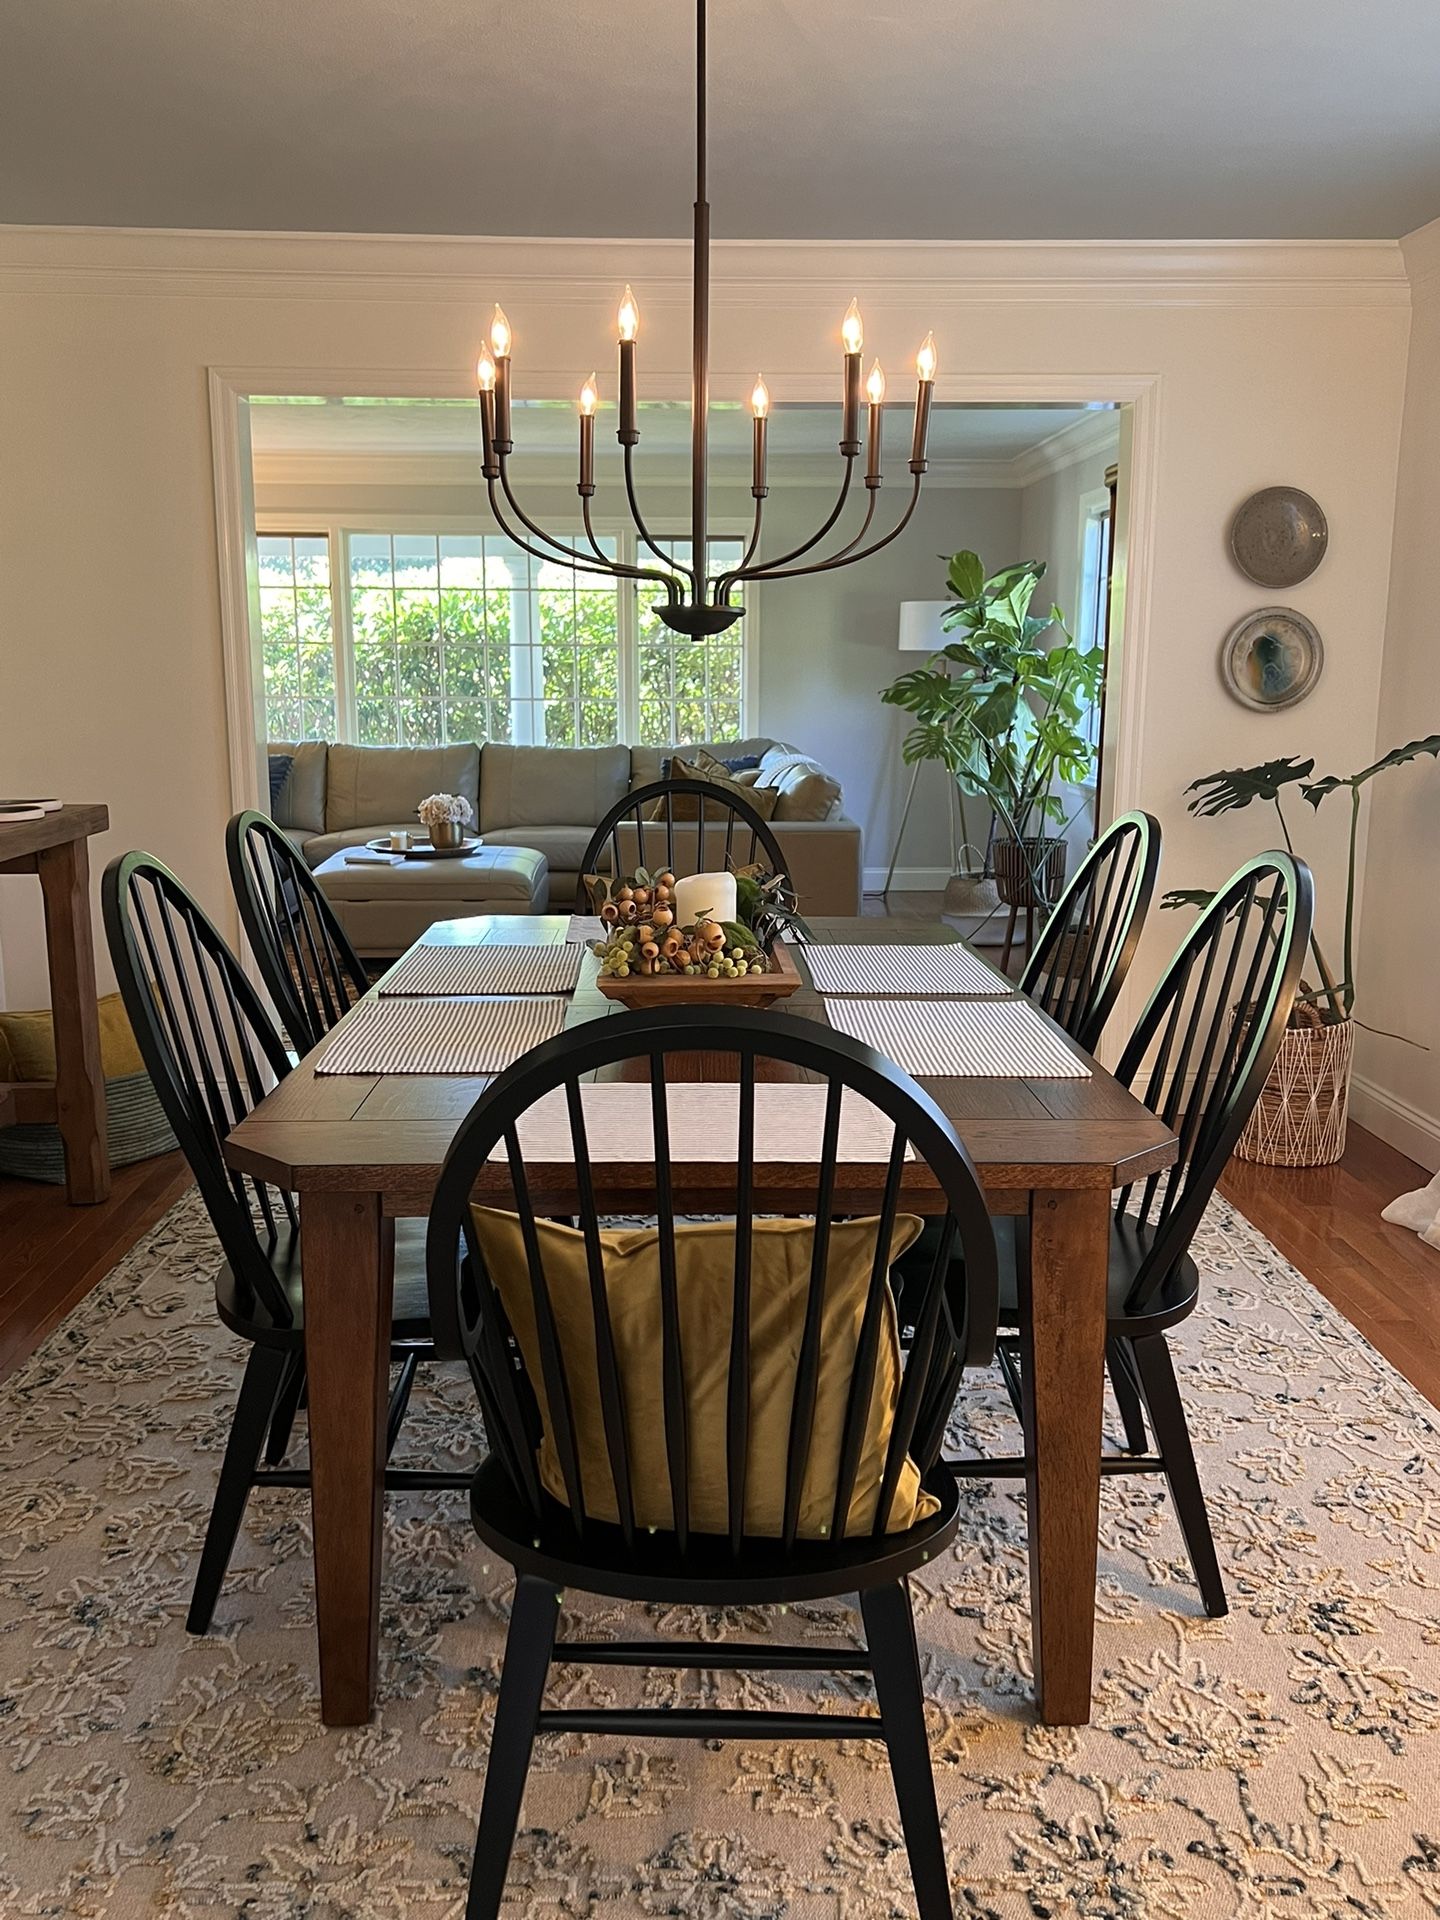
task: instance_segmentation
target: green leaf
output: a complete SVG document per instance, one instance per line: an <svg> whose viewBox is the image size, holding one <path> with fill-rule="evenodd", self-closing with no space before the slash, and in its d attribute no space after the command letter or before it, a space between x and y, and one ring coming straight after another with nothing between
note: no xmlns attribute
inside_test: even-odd
<svg viewBox="0 0 1440 1920"><path fill-rule="evenodd" d="M951 556L947 577L950 585L960 598L973 601L981 597L985 584L984 568L978 554L970 550L963 550Z"/></svg>
<svg viewBox="0 0 1440 1920"><path fill-rule="evenodd" d="M1304 781L1313 770L1313 758L1302 761L1287 757L1247 768L1224 770L1198 778L1185 791L1201 796L1189 803L1188 810L1201 817L1213 817L1224 812L1246 807L1256 800L1275 801L1282 787L1293 782Z"/></svg>
<svg viewBox="0 0 1440 1920"><path fill-rule="evenodd" d="M1342 786L1357 789L1384 770L1411 762L1424 755L1440 756L1440 734L1432 734L1409 742L1390 751L1380 759L1348 778L1327 776L1302 788L1303 796L1316 809L1326 795Z"/></svg>

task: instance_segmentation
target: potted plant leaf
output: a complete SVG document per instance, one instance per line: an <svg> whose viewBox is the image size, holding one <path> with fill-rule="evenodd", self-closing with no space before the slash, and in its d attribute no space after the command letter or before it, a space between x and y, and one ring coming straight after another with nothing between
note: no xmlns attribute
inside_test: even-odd
<svg viewBox="0 0 1440 1920"><path fill-rule="evenodd" d="M1065 881L1065 840L1049 829L1066 821L1061 785L1081 783L1093 768L1096 748L1083 728L1103 678L1103 650L1077 647L1058 605L1042 617L1030 612L1033 596L1047 569L1042 561L1016 562L987 577L978 554L963 549L948 560L947 588L954 601L941 624L959 635L923 665L902 675L881 692L881 699L910 713L915 720L903 744L904 761L936 760L946 767L962 794L986 800L994 813L992 860L999 896L1008 906L1049 910Z"/></svg>
<svg viewBox="0 0 1440 1920"><path fill-rule="evenodd" d="M1309 946L1319 984L1302 981L1279 1052L1264 1091L1235 1151L1240 1158L1277 1166L1320 1166L1336 1163L1344 1152L1355 1026L1365 1024L1356 1018L1355 918L1358 836L1363 788L1379 774L1424 756L1440 756L1440 733L1407 742L1354 774L1313 779L1314 760L1286 757L1247 768L1223 770L1197 779L1185 790L1194 795L1187 810L1201 817L1213 817L1261 802L1274 806L1286 847L1295 850L1281 795L1285 787L1297 785L1304 800L1317 810L1330 795L1344 790L1349 795L1350 811L1341 963L1338 973L1329 963L1314 933ZM1209 905L1210 892L1187 889L1168 892L1162 904L1169 907Z"/></svg>

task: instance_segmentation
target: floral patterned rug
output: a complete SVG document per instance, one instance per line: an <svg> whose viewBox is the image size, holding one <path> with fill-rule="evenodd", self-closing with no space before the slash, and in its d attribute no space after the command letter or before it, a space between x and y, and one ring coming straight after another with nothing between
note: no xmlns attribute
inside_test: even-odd
<svg viewBox="0 0 1440 1920"><path fill-rule="evenodd" d="M1230 1208L1214 1204L1199 1241L1206 1296L1176 1344L1234 1610L1223 1622L1203 1618L1163 1490L1148 1478L1105 1482L1095 1720L1084 1730L1041 1730L1030 1709L1023 1502L1013 1485L971 1486L960 1540L915 1590L934 1758L958 1913L1018 1920L1390 1920L1440 1914L1440 1450L1435 1412ZM194 1194L173 1210L0 1395L0 1914L435 1920L461 1911L498 1679L510 1582L473 1538L456 1495L395 1497L388 1507L380 1712L366 1729L328 1733L319 1722L305 1496L278 1490L256 1495L211 1637L191 1640L181 1625L243 1356L213 1317L214 1242ZM884 1920L915 1911L882 1747L666 1743L650 1754L615 1740L546 1737L539 1744L509 1888L517 1915L685 1915L704 1920ZM852 1707L863 1680L565 1669L552 1675L551 1702L614 1697ZM476 1442L468 1382L438 1368L417 1399L401 1448L407 1458L462 1459ZM697 1638L766 1634L846 1642L853 1615L817 1605L781 1619L654 1610L653 1630ZM996 1450L1015 1441L997 1380L967 1384L959 1426ZM615 1604L566 1599L592 1634L646 1630Z"/></svg>

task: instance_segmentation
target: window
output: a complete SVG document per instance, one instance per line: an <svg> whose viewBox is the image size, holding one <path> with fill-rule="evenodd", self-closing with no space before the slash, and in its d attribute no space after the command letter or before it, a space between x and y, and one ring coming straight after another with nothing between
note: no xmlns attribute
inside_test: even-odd
<svg viewBox="0 0 1440 1920"><path fill-rule="evenodd" d="M471 740L586 747L630 740L657 745L740 737L744 730L744 640L740 626L700 643L670 632L653 612L657 588L538 560L499 534L333 528L326 534L260 533L267 732L271 738L329 737L369 744L429 745ZM630 564L646 562L629 530L597 536L602 553ZM737 538L711 540L711 568L738 564L743 547ZM689 541L662 542L678 564L689 563ZM349 590L331 595L332 572Z"/></svg>
<svg viewBox="0 0 1440 1920"><path fill-rule="evenodd" d="M337 731L336 662L328 538L324 534L284 534L258 536L262 663L268 736L277 740L334 739Z"/></svg>
<svg viewBox="0 0 1440 1920"><path fill-rule="evenodd" d="M1106 640L1106 604L1109 587L1111 524L1110 501L1108 491L1087 496L1082 502L1080 579L1076 624L1076 641L1082 649L1103 648ZM1093 703L1087 716L1085 730L1092 746L1099 742L1103 697Z"/></svg>

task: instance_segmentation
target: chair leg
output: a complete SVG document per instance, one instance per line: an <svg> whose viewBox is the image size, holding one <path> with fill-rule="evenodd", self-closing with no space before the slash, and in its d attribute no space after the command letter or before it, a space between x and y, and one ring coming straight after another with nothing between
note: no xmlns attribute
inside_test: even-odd
<svg viewBox="0 0 1440 1920"><path fill-rule="evenodd" d="M936 1799L930 1749L924 1715L923 1691L908 1587L904 1580L860 1594L860 1606L912 1875L920 1920L953 1920L953 1907Z"/></svg>
<svg viewBox="0 0 1440 1920"><path fill-rule="evenodd" d="M292 1356L278 1349L254 1346L241 1385L202 1552L186 1624L188 1633L201 1634L207 1632L243 1517L258 1462Z"/></svg>
<svg viewBox="0 0 1440 1920"><path fill-rule="evenodd" d="M500 1691L487 1764L483 1799L466 1909L467 1920L493 1920L498 1915L518 1823L544 1687L552 1655L559 1615L557 1588L533 1576L517 1577L502 1671Z"/></svg>
<svg viewBox="0 0 1440 1920"><path fill-rule="evenodd" d="M387 1463L395 1448L408 1408L416 1376L418 1362L415 1352L407 1352L404 1357L391 1399L387 1416L386 1457Z"/></svg>
<svg viewBox="0 0 1440 1920"><path fill-rule="evenodd" d="M1149 1443L1141 1398L1129 1368L1122 1344L1117 1341L1109 1341L1106 1350L1106 1364L1123 1427L1127 1452L1145 1454Z"/></svg>
<svg viewBox="0 0 1440 1920"><path fill-rule="evenodd" d="M265 1461L268 1466L279 1466L283 1460L289 1443L295 1418L305 1393L306 1379L303 1353L291 1357L290 1369L280 1389L265 1449Z"/></svg>
<svg viewBox="0 0 1440 1920"><path fill-rule="evenodd" d="M1000 970L1002 974L1008 972L1013 948L1019 910L1017 906L1011 906L1009 910L1003 944Z"/></svg>
<svg viewBox="0 0 1440 1920"><path fill-rule="evenodd" d="M1131 1347L1146 1408L1207 1615L1219 1618L1228 1613L1228 1604L1171 1355L1163 1334L1133 1341Z"/></svg>

